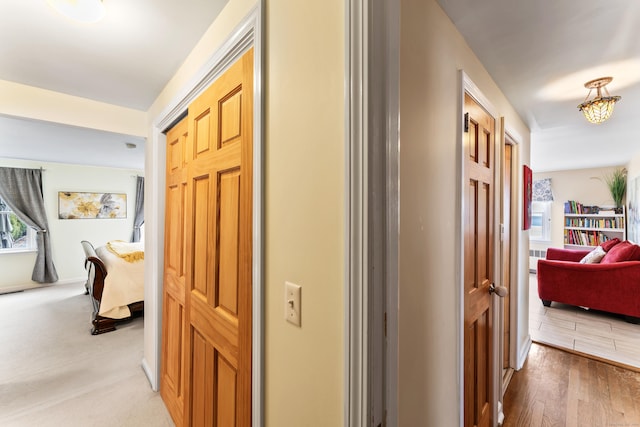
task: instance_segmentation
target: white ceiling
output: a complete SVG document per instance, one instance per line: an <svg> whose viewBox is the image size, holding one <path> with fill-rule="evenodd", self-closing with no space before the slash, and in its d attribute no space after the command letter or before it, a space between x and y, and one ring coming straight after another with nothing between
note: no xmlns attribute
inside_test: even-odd
<svg viewBox="0 0 640 427"><path fill-rule="evenodd" d="M121 134L28 119L0 116L0 157L48 162L144 170L144 138ZM127 143L134 144L136 148L127 148Z"/></svg>
<svg viewBox="0 0 640 427"><path fill-rule="evenodd" d="M531 166L536 171L619 165L627 162L640 148L635 142L634 113L640 109L640 2L624 0L482 0L438 0L509 100L532 130ZM104 0L108 17L96 24L78 24L58 15L42 0L2 0L0 17L0 79L29 85L146 111L228 0ZM125 135L87 134L78 129L44 123L25 125L24 121L0 117L0 157L30 158L44 162L63 152L59 144L76 144L64 157L67 162L86 162L90 156L72 157L90 142L92 150L105 149L99 159L121 159L137 155L137 161L125 163L142 169L144 158L141 138L135 141L140 150L130 150L126 156L121 155L124 144L132 139ZM615 78L608 87L611 94L623 96L610 120L601 125L592 125L586 121L576 107L587 95L583 82L607 75ZM71 142L74 135L80 135L82 141ZM4 140L6 134L16 139Z"/></svg>
<svg viewBox="0 0 640 427"><path fill-rule="evenodd" d="M506 96L532 130L531 164L533 171L543 171L608 166L625 164L640 148L635 139L637 132L634 121L635 112L640 111L640 2L623 0L482 0L437 0ZM611 76L615 79L606 87L612 95L620 95L623 99L616 105L612 118L601 125L589 124L576 107L586 98L588 90L583 87L585 82L602 76Z"/></svg>
<svg viewBox="0 0 640 427"><path fill-rule="evenodd" d="M146 111L229 0L103 0L107 13L105 19L95 24L80 24L62 16L48 6L46 0L1 0L0 13L0 79L140 110ZM90 156L73 156L88 144L103 155L94 157L107 161L110 167L120 157L123 161L121 167L143 168L144 158L143 139L134 138L139 148L127 151L127 157L118 154L132 137L96 132L56 125L0 117L0 157L27 158L42 161L60 157L60 152L66 150L66 163L84 163ZM60 144L73 146L73 150L66 148L60 149ZM5 140L5 135L15 139ZM130 156L138 159L133 163Z"/></svg>

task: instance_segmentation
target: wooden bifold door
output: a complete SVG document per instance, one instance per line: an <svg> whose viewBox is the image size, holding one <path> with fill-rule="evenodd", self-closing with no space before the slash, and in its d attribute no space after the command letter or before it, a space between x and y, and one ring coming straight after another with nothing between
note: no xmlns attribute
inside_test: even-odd
<svg viewBox="0 0 640 427"><path fill-rule="evenodd" d="M162 397L177 426L249 426L251 422L252 257L253 61L253 49L246 53L189 105L187 117L167 132L166 198L161 379L160 388Z"/></svg>

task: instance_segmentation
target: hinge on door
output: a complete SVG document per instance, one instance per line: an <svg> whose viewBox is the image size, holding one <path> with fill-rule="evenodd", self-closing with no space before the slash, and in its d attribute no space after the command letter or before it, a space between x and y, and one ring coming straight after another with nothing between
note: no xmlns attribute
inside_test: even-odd
<svg viewBox="0 0 640 427"><path fill-rule="evenodd" d="M467 133L468 133L469 129L469 114L468 112L464 114L464 132Z"/></svg>

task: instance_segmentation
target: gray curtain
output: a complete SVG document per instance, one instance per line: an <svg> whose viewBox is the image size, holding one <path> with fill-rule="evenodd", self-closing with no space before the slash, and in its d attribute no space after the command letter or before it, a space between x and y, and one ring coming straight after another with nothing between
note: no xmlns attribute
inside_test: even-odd
<svg viewBox="0 0 640 427"><path fill-rule="evenodd" d="M59 279L53 262L47 218L44 205L42 186L42 170L32 169L5 168L0 166L0 195L18 217L23 222L37 231L37 255L32 277L33 281L41 283L53 283Z"/></svg>
<svg viewBox="0 0 640 427"><path fill-rule="evenodd" d="M133 229L132 242L139 242L141 237L140 228L144 222L144 177L138 176L137 181L135 207L134 224Z"/></svg>

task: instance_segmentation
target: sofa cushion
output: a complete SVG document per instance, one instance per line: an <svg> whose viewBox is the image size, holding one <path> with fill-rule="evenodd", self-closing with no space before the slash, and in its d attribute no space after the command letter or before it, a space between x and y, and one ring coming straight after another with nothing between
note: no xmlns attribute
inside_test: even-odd
<svg viewBox="0 0 640 427"><path fill-rule="evenodd" d="M629 261L640 260L640 246L634 244L626 240L612 247L606 254L603 258L600 263L603 264L607 264L625 261Z"/></svg>
<svg viewBox="0 0 640 427"><path fill-rule="evenodd" d="M606 254L605 250L600 246L598 246L590 252L580 260L581 265L582 264L592 264L599 263Z"/></svg>
<svg viewBox="0 0 640 427"><path fill-rule="evenodd" d="M611 249L611 248L621 242L619 238L615 238L604 242L600 245L606 253L607 252Z"/></svg>

